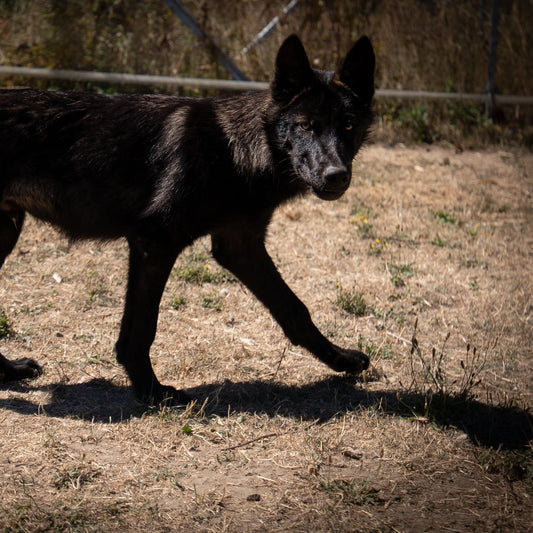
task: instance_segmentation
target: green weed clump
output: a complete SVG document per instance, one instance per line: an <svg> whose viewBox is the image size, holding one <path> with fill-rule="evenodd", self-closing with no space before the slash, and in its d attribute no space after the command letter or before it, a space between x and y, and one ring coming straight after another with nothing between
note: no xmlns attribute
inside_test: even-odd
<svg viewBox="0 0 533 533"><path fill-rule="evenodd" d="M416 271L414 267L411 263L407 264L401 264L387 263L386 268L389 273L391 281L395 287L401 287L405 286L405 282L404 278L413 276Z"/></svg>
<svg viewBox="0 0 533 533"><path fill-rule="evenodd" d="M209 262L207 256L200 254L193 254L186 259L184 264L175 269L174 275L185 282L200 285L207 283L219 284L227 282L233 282L237 279L226 270L216 266L212 266Z"/></svg>
<svg viewBox="0 0 533 533"><path fill-rule="evenodd" d="M209 294L203 296L201 302L201 306L206 309L210 309L214 310L218 312L222 311L223 307L223 296L218 294Z"/></svg>
<svg viewBox="0 0 533 533"><path fill-rule="evenodd" d="M0 311L0 339L10 336L12 333L12 329L5 313L1 308Z"/></svg>
<svg viewBox="0 0 533 533"><path fill-rule="evenodd" d="M367 311L367 305L361 292L355 290L345 290L339 286L337 294L336 304L347 313L357 316L364 316Z"/></svg>
<svg viewBox="0 0 533 533"><path fill-rule="evenodd" d="M177 310L182 308L186 306L187 302L186 298L182 296L178 296L180 297L175 297L170 301L170 305L173 309Z"/></svg>
<svg viewBox="0 0 533 533"><path fill-rule="evenodd" d="M431 244L432 244L439 247L443 247L446 245L446 241L441 238L438 233L437 233L435 237L431 242Z"/></svg>
<svg viewBox="0 0 533 533"><path fill-rule="evenodd" d="M452 214L444 210L439 210L435 212L435 216L439 222L443 223L444 224L448 224L453 225L458 223L458 219Z"/></svg>

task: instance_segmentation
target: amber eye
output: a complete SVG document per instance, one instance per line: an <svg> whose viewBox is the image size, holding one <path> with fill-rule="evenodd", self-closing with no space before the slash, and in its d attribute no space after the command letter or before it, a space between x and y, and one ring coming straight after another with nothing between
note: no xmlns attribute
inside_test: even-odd
<svg viewBox="0 0 533 533"><path fill-rule="evenodd" d="M312 130L311 129L311 124L308 122L304 122L300 123L300 128L306 131Z"/></svg>
<svg viewBox="0 0 533 533"><path fill-rule="evenodd" d="M353 129L353 125L349 122L345 124L345 130L349 131Z"/></svg>

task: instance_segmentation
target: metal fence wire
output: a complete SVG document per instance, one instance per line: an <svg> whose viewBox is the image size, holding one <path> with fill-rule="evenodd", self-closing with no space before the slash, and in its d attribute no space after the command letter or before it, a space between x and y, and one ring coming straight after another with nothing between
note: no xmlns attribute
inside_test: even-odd
<svg viewBox="0 0 533 533"><path fill-rule="evenodd" d="M264 82L245 81L168 76L85 71L50 69L9 66L0 66L0 76L4 76L87 82L129 85L158 86L169 86L234 91L262 90L268 88L268 83ZM460 93L383 89L377 89L376 98L412 100L440 100L482 103L487 103L487 93ZM533 105L533 96L504 95L494 94L494 105Z"/></svg>

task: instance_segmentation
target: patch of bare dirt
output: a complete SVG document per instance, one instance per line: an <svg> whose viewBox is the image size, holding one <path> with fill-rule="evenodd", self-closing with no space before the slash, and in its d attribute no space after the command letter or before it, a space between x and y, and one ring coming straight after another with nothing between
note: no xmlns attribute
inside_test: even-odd
<svg viewBox="0 0 533 533"><path fill-rule="evenodd" d="M13 333L0 341L0 351L8 357L33 357L43 364L46 372L35 381L0 388L0 528L4 531L182 531L518 531L528 531L533 520L532 399L532 334L533 155L517 150L456 153L453 149L371 145L358 158L350 191L337 203L325 203L310 197L283 207L275 216L267 245L284 278L308 306L317 325L338 344L363 347L372 357L372 369L360 379L336 375L286 339L269 315L244 287L222 272L211 257L206 239L185 251L178 261L165 291L152 359L160 380L184 389L198 400L183 411L150 411L135 403L114 353L125 287L127 250L124 242L71 244L52 229L30 219L17 246L0 273L0 303ZM364 299L364 312L358 317L342 308L340 294ZM414 333L419 351L412 349Z"/></svg>

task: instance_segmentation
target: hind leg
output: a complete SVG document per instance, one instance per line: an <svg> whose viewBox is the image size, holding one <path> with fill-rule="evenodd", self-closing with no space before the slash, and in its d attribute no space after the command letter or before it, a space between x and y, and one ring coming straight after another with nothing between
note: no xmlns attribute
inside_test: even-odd
<svg viewBox="0 0 533 533"><path fill-rule="evenodd" d="M24 219L24 212L16 207L9 204L5 204L0 203L0 267L2 266L6 258L13 249L16 243L22 227ZM20 380L26 378L32 378L38 376L42 371L40 365L33 360L25 358L13 361L7 359L0 353L0 382Z"/></svg>
<svg viewBox="0 0 533 533"><path fill-rule="evenodd" d="M32 359L24 358L16 360L9 360L0 353L0 383L4 382L21 380L27 378L34 378L38 376L42 373L42 367Z"/></svg>

